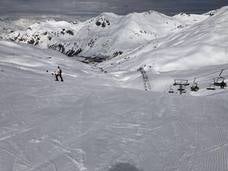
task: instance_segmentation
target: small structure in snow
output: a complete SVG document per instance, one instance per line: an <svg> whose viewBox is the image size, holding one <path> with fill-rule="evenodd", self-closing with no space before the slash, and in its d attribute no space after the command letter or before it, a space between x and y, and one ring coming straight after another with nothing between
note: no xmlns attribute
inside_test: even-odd
<svg viewBox="0 0 228 171"><path fill-rule="evenodd" d="M196 82L196 78L194 78L194 80L191 86L191 91L195 91L195 92L199 90L198 82Z"/></svg>
<svg viewBox="0 0 228 171"><path fill-rule="evenodd" d="M189 80L179 79L175 79L174 82L173 86L179 86L179 88L177 89L180 93L181 96L183 93L186 93L186 91L185 87L190 85L188 81Z"/></svg>
<svg viewBox="0 0 228 171"><path fill-rule="evenodd" d="M211 85L210 84L208 88L207 86L207 90L213 90L211 91L216 90L215 86L216 85L212 84Z"/></svg>
<svg viewBox="0 0 228 171"><path fill-rule="evenodd" d="M224 69L222 69L218 77L217 77L213 79L214 81L214 86L217 86L223 89L228 85L225 83L225 78L221 76L224 71Z"/></svg>

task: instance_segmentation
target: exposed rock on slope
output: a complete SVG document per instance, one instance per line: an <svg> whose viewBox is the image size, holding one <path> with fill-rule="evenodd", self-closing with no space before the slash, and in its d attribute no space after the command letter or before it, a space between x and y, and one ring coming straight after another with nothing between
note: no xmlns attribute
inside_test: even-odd
<svg viewBox="0 0 228 171"><path fill-rule="evenodd" d="M173 34L170 34L164 37L157 38L156 40L150 42L146 45L139 48L135 50L120 58L116 58L101 65L112 70L117 65L119 70L135 70L141 66L145 66L145 68L151 68L156 71L160 72L178 70L193 69L199 68L205 66L225 64L228 63L228 29L228 7L225 7L213 13L213 15L205 14L211 17L202 21ZM196 16L191 16L187 19L183 19L186 23L190 23L200 17ZM180 16L173 16L179 20L180 20ZM185 15L182 15L183 18L189 17ZM154 48L156 45L156 49Z"/></svg>
<svg viewBox="0 0 228 171"><path fill-rule="evenodd" d="M203 15L196 20L191 20L197 16L192 17L191 15L181 17L189 18L184 20L179 16L170 17L154 11L149 11L149 12L129 14L125 16L120 16L110 13L105 13L84 22L75 22L77 23L63 21L49 20L33 24L24 30L15 31L3 37L13 41L31 44L43 48L51 48L59 51L69 56L74 56L78 55L88 57L108 57L110 58L125 54L139 47L147 44L151 41L168 35L175 32L178 32L184 28L201 21L208 17L208 15Z"/></svg>

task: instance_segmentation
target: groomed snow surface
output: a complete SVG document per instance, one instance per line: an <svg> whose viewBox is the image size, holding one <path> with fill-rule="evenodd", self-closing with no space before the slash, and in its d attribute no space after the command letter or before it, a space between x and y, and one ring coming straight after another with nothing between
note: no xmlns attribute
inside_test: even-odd
<svg viewBox="0 0 228 171"><path fill-rule="evenodd" d="M77 61L75 57L70 58L58 52L42 47L36 47L4 40L0 41L0 171L7 171L224 171L228 170L228 117L227 112L228 90L217 88L213 92L206 89L218 75L221 69L225 69L222 76L228 78L228 64L227 47L228 43L227 30L228 11L225 7L209 15L189 15L183 14L172 17L168 19L186 23L186 27L176 31L171 31L146 41L141 37L131 46L127 46L128 51L123 50L123 54L96 66L84 64ZM172 94L167 93L175 78L189 79L190 84L195 77L199 83L200 91L192 93L187 87L187 93L181 96L176 93ZM141 73L137 72L138 67L144 67L148 75L152 91L144 91ZM63 71L64 82L56 82L51 74L60 65ZM146 14L151 16L151 12L140 14L130 14L120 18L135 17ZM168 17L153 11L153 16ZM120 16L104 13L118 19ZM88 54L92 54L94 50L87 50ZM57 40L69 40L65 37ZM147 22L154 22L151 17ZM77 23L84 28L84 23ZM118 43L111 36L110 40ZM49 21L44 24L50 24L54 21ZM61 25L68 26L60 22Z"/></svg>

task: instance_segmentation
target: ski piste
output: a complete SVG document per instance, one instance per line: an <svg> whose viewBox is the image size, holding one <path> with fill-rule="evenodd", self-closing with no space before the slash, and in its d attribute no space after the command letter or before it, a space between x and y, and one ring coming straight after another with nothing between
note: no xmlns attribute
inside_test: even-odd
<svg viewBox="0 0 228 171"><path fill-rule="evenodd" d="M81 37L83 48L83 53L89 56L96 55L109 58L103 62L89 65L78 61L76 56L70 58L63 53L39 46L49 42L44 41L43 38L47 38L52 31L62 38L52 36L51 41L64 44L65 51L71 49L64 43L68 37L75 38L78 33L75 29L73 37L66 27L65 22L45 21L24 25L25 30L31 33L26 38L25 34L16 41L0 40L0 171L7 171L105 171L112 171L121 167L133 169L137 171L162 171L166 170L193 171L228 171L228 118L227 111L228 91L227 87L221 88L220 80L227 83L228 73L227 49L228 45L228 11L225 7L208 14L196 15L181 14L170 18L180 21L183 26L175 25L176 22L167 22L167 16L154 12L148 12L141 14L131 14L119 18L117 15L107 14L100 21L100 17L90 20L89 28L99 32L99 40L95 38L90 42L91 34L87 34L87 28L81 30L85 37ZM157 36L155 42L148 37L149 30L152 30L153 23L146 29L147 22L140 17L145 16L153 20L160 22L158 29L169 27L168 29L159 33L161 37ZM179 95L172 89L180 86L170 87L176 79L190 80L190 85L186 87L186 93ZM45 71L55 71L58 65L63 69L64 83L56 83L53 77ZM35 46L27 44L27 40L38 30L44 30L38 35L43 37L40 44ZM95 25L98 18L100 22L112 16L118 18L118 22L111 21L104 27ZM195 77L199 87L199 91L190 91L190 86ZM151 90L145 92L144 81L145 77L149 78ZM146 77L135 71L142 65L146 72ZM207 88L210 83L218 85L208 92ZM12 27L15 34L24 29ZM1 24L9 21L0 20L0 28L7 25ZM162 20L153 16L163 16ZM118 33L113 37L107 34ZM131 34L128 38L124 37L127 33ZM5 37L10 34L1 32ZM120 25L116 24L120 21L125 21ZM12 25L22 22L17 20ZM114 26L111 32L109 27ZM47 28L51 31L46 34ZM32 30L28 29L33 24ZM138 23L142 27L137 27ZM113 45L111 50L109 45Z"/></svg>

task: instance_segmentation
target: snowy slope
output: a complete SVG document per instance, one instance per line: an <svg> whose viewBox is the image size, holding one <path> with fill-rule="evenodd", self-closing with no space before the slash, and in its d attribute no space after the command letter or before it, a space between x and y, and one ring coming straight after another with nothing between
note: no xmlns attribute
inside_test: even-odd
<svg viewBox="0 0 228 171"><path fill-rule="evenodd" d="M124 56L119 57L100 65L107 69L112 71L112 68L122 70L135 70L140 67L146 65L145 69L151 68L157 72L162 72L178 70L195 69L205 66L215 65L226 64L228 63L228 33L227 29L228 25L228 7L223 7L215 12L215 14L204 20L180 31L161 38L159 38L150 42L146 45L135 50ZM181 15L173 17L179 19ZM182 17L186 18L186 15L182 15ZM191 22L188 20L184 19L184 21ZM155 45L157 48L153 49Z"/></svg>
<svg viewBox="0 0 228 171"><path fill-rule="evenodd" d="M25 30L29 28L29 26L34 25L32 24L43 22L49 20L64 21L62 20L70 22L75 21L73 22L78 22L78 18L73 16L55 15L41 15L35 16L37 15L31 16L33 15L29 16L17 16L11 15L13 16L0 16L0 38L3 37L5 37L5 35L13 32L14 31Z"/></svg>
<svg viewBox="0 0 228 171"><path fill-rule="evenodd" d="M123 53L125 54L134 49L147 44L152 40L171 34L169 33L177 32L189 26L204 20L210 16L205 14L203 15L185 16L185 15L170 17L154 11L149 11L149 12L129 14L125 16L120 16L110 13L104 13L92 19L82 22L72 22L51 20L47 21L43 21L31 25L25 29L18 30L16 29L12 33L4 35L4 39L31 44L43 48L50 48L55 49L69 56L75 56L77 55L89 57L115 57Z"/></svg>
<svg viewBox="0 0 228 171"><path fill-rule="evenodd" d="M202 15L192 15L182 14L172 17L168 17L156 12L138 13L122 16L106 13L85 22L72 22L56 20L47 20L30 24L21 25L28 30L16 31L7 35L11 38L20 33L19 37L14 41L27 43L24 44L0 40L0 153L0 171L129 171L162 171L166 170L193 171L223 171L228 170L228 121L227 112L228 88L211 91L206 89L218 75L221 69L225 69L222 75L228 83L227 30L228 10L225 8ZM78 62L76 57L70 58L58 52L47 48L59 43L63 46L56 46L57 50L74 53L82 47L81 55L99 56L117 56L98 65L88 65ZM191 84L195 77L199 83L200 91L193 93L188 85L186 94L181 96L176 93L172 94L167 93L175 78L188 79ZM152 91L145 92L141 74L136 71L140 67L144 67L149 77ZM59 64L63 70L64 82L56 82L51 74ZM33 38L34 43L26 44ZM95 41L88 46L91 39ZM6 38L6 30L2 35ZM39 44L34 47L35 42Z"/></svg>
<svg viewBox="0 0 228 171"><path fill-rule="evenodd" d="M64 55L52 50L47 50L36 48L30 45L30 46L22 44L16 44L12 42L4 41L0 41L0 61L3 66L7 66L11 67L16 68L20 71L26 71L43 76L50 79L51 81L55 78L50 74L57 69L58 64L64 71L65 77L73 78L77 78L84 79L85 77L84 83L93 84L98 85L97 80L100 78L99 85L100 85L101 80L104 80L102 75L101 79L100 76L100 69L96 68L90 66L77 61L73 58L70 58ZM104 85L108 86L110 85L115 86L115 83L111 79L107 78L103 83Z"/></svg>
<svg viewBox="0 0 228 171"><path fill-rule="evenodd" d="M160 171L168 170L217 171L227 170L228 151L227 144L228 143L227 90L220 95L199 97L171 95L164 93L145 92L133 89L117 87L119 81L110 78L113 73L100 73L88 66L78 62L73 58L68 58L54 51L38 49L0 40L0 87L1 91L0 98L0 171L54 171L58 170L65 171L118 171L118 163L125 163L125 171L130 168L137 170L149 171L153 170ZM53 70L59 64L63 69L64 82L55 82L50 73L46 73L46 69ZM216 68L210 67L199 70L197 74L202 74L202 79L210 79L214 75L209 73ZM191 77L192 71L187 71L178 73L167 72L163 77L172 75Z"/></svg>

